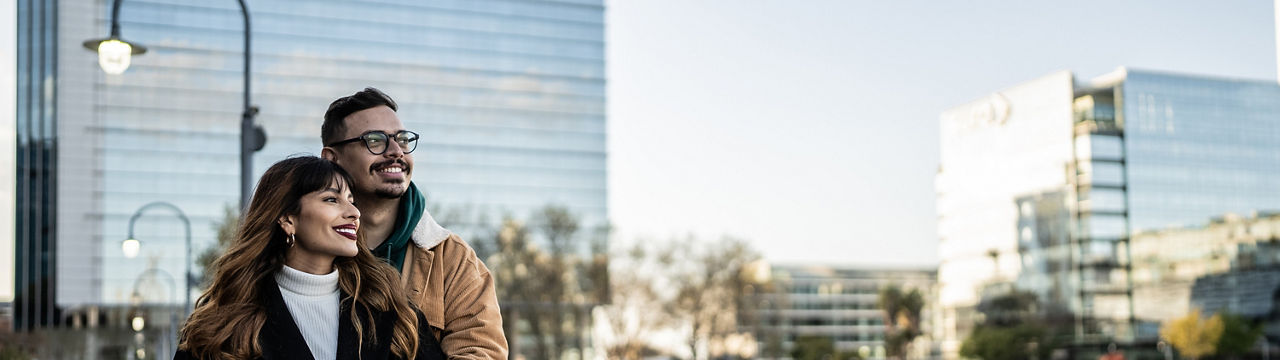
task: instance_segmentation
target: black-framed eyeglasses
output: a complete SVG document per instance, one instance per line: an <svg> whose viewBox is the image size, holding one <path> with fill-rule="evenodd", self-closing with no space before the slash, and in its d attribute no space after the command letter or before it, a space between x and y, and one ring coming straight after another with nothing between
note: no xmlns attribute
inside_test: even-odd
<svg viewBox="0 0 1280 360"><path fill-rule="evenodd" d="M390 141L395 141L400 148L407 154L413 152L416 148L419 137L417 133L405 130L401 130L392 135L380 130L375 130L366 132L357 137L331 143L325 146L332 147L358 141L362 141L370 153L374 155L382 155L387 149Z"/></svg>

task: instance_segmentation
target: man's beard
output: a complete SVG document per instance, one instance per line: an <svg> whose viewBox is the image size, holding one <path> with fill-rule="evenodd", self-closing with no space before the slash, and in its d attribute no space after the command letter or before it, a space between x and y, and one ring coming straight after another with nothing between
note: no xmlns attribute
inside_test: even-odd
<svg viewBox="0 0 1280 360"><path fill-rule="evenodd" d="M407 191L407 186L400 190L391 189L382 187L375 189L374 194L378 197L384 199L397 199L403 196Z"/></svg>
<svg viewBox="0 0 1280 360"><path fill-rule="evenodd" d="M371 165L370 170L376 174L376 170L396 164L401 166L403 173L407 178L402 181L406 182L408 181L407 177L410 172L410 168L408 164L401 159L394 159L382 162ZM389 189L382 187L375 188L374 195L383 199L397 199L404 195L408 187L407 185L401 190Z"/></svg>

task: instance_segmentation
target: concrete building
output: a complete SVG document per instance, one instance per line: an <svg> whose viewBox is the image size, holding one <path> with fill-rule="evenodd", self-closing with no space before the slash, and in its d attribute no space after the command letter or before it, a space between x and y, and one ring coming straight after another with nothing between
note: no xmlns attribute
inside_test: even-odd
<svg viewBox="0 0 1280 360"><path fill-rule="evenodd" d="M1185 315L1195 307L1207 312L1224 311L1255 318L1269 317L1274 300L1273 296L1280 280L1280 214L1264 214L1245 216L1227 214L1201 226L1167 229L1140 233L1133 236L1132 261L1136 320L1145 333L1156 332L1161 323Z"/></svg>
<svg viewBox="0 0 1280 360"><path fill-rule="evenodd" d="M937 349L933 345L935 284L935 273L933 269L875 269L851 267L773 265L770 270L772 291L760 293L753 301L757 306L751 319L756 323L739 324L749 328L756 338L761 357L786 356L794 346L797 338L805 336L816 336L830 338L836 350L844 353L859 353L874 358L884 358L886 350L884 346L886 327L884 311L877 305L880 289L894 285L905 291L918 290L924 297L926 306L921 315L921 329L924 334L913 344L910 358L932 358Z"/></svg>

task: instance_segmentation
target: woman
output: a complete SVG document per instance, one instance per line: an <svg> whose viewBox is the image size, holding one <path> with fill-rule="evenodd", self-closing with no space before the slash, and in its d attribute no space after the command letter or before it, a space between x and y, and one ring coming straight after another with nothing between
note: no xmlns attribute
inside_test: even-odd
<svg viewBox="0 0 1280 360"><path fill-rule="evenodd" d="M183 331L176 359L353 359L444 359L436 339L430 335L424 319L410 305L395 271L358 244L359 211L354 207L349 175L333 162L309 156L286 159L273 165L263 175L231 246L213 265L214 273L211 285L200 298Z"/></svg>

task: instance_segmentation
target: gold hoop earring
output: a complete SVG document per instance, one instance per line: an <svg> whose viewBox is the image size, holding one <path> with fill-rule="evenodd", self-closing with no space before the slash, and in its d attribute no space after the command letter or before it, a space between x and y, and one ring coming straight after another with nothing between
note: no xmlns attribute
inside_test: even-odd
<svg viewBox="0 0 1280 360"><path fill-rule="evenodd" d="M293 247L296 243L296 239L295 234L290 233L292 234L288 234L288 236L286 239L286 243L289 247Z"/></svg>

